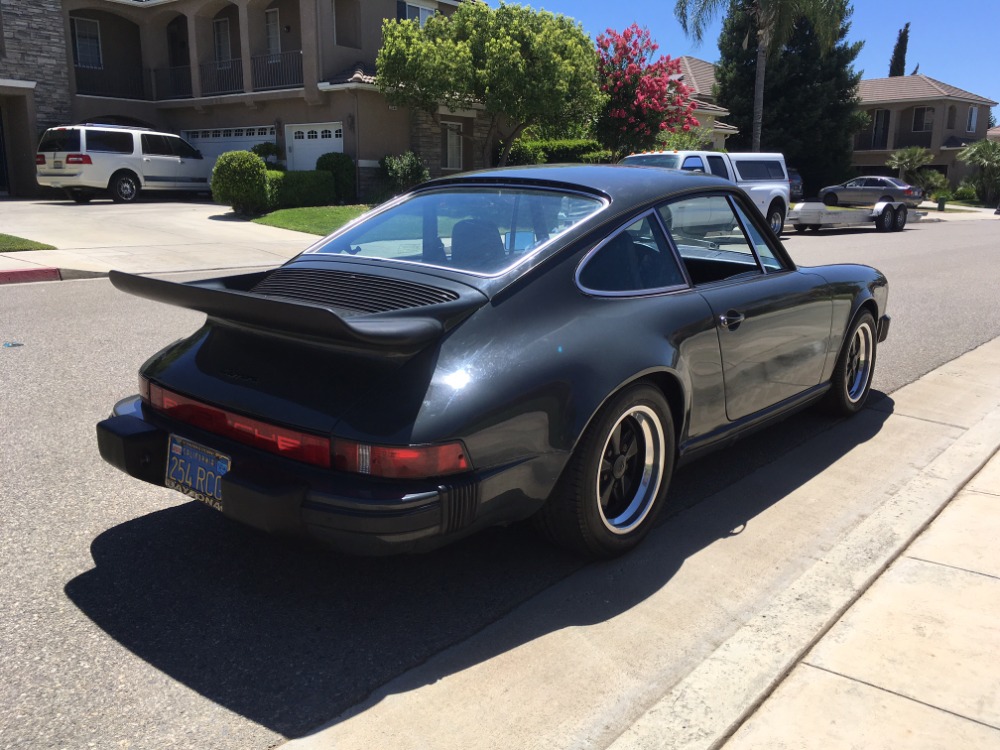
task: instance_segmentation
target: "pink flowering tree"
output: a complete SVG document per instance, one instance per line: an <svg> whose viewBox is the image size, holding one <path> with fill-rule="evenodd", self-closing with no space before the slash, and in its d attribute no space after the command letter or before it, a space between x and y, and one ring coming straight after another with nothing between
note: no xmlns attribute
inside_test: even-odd
<svg viewBox="0 0 1000 750"><path fill-rule="evenodd" d="M682 82L680 61L665 55L653 60L658 46L650 37L648 29L633 24L620 34L610 29L597 37L600 89L608 96L607 101L596 122L596 132L603 145L614 153L617 159L632 152L652 149L660 132L688 131L699 124L691 114L695 107L690 97L690 89Z"/></svg>

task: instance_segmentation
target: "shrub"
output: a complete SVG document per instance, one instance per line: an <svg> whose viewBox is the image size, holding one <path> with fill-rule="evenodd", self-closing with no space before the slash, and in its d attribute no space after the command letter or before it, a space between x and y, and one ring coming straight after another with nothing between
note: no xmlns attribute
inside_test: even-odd
<svg viewBox="0 0 1000 750"><path fill-rule="evenodd" d="M317 171L326 171L333 175L335 196L334 202L341 203L352 203L356 200L355 177L355 164L351 157L343 153L332 152L321 155L317 160L316 167Z"/></svg>
<svg viewBox="0 0 1000 750"><path fill-rule="evenodd" d="M425 167L418 156L411 151L398 156L386 155L380 161L380 166L389 191L393 195L397 195L407 191L430 178L429 170Z"/></svg>
<svg viewBox="0 0 1000 750"><path fill-rule="evenodd" d="M331 205L336 202L336 191L333 174L324 170L314 171L271 171L267 173L269 201L269 209L276 209Z"/></svg>
<svg viewBox="0 0 1000 750"><path fill-rule="evenodd" d="M970 183L967 181L963 181L956 190L954 194L956 200L971 202L977 200L977 193L975 185Z"/></svg>
<svg viewBox="0 0 1000 750"><path fill-rule="evenodd" d="M592 151L580 155L579 162L594 164L604 164L611 163L613 159L613 154L610 150L604 149L602 150Z"/></svg>
<svg viewBox="0 0 1000 750"><path fill-rule="evenodd" d="M513 143L507 162L509 166L548 163L576 163L584 161L584 155L591 155L602 151L601 144L595 140L583 139L557 139L535 140L519 139ZM502 145L495 156L498 161Z"/></svg>
<svg viewBox="0 0 1000 750"><path fill-rule="evenodd" d="M217 203L230 206L237 214L248 216L264 212L269 206L267 172L266 165L261 157L248 151L232 151L224 153L218 157L212 172L211 185L213 200Z"/></svg>
<svg viewBox="0 0 1000 750"><path fill-rule="evenodd" d="M281 155L277 145L272 142L263 142L254 145L250 150L253 153L261 157L266 163L270 160L276 160Z"/></svg>
<svg viewBox="0 0 1000 750"><path fill-rule="evenodd" d="M949 186L947 178L940 172L934 169L924 168L912 175L913 179L913 183L921 187L926 195L933 195L943 190L947 190Z"/></svg>

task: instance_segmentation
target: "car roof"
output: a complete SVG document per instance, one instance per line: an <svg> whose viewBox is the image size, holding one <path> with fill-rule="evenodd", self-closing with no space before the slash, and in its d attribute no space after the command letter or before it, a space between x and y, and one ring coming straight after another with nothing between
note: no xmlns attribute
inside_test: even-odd
<svg viewBox="0 0 1000 750"><path fill-rule="evenodd" d="M418 187L417 191L446 185L493 184L518 184L529 186L576 190L600 194L618 200L642 203L693 189L735 189L730 181L712 175L653 166L620 164L610 165L582 165L536 165L482 170L433 180Z"/></svg>

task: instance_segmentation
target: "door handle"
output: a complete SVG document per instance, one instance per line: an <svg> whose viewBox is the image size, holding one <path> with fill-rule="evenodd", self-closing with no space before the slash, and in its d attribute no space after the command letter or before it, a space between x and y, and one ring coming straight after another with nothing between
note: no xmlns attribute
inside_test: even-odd
<svg viewBox="0 0 1000 750"><path fill-rule="evenodd" d="M729 310L724 314L719 316L719 322L720 326L728 330L735 330L745 319L745 315L734 310Z"/></svg>

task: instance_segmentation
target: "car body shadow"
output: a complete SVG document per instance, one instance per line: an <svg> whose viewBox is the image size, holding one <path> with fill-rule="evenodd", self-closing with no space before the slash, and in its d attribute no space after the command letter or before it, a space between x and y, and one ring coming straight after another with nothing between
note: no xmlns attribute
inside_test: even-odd
<svg viewBox="0 0 1000 750"><path fill-rule="evenodd" d="M542 543L524 524L490 530L420 557L356 558L338 556L319 546L277 539L234 523L209 508L193 502L161 510L108 529L91 542L94 567L66 583L65 592L74 604L117 642L154 667L213 702L289 738L304 736L334 717L364 710L365 700L396 677L399 690L408 690L444 677L559 629L605 621L631 609L667 584L687 558L721 538L744 532L755 517L879 432L892 410L883 398L879 409L867 409L847 425L808 411L753 436L679 471L672 486L671 507L641 549L620 559L589 566L607 586L596 596L546 612L520 628L503 629L497 638L477 639L474 648L453 649L448 659L431 658L448 647L468 639L537 594L588 566L577 558ZM805 460L797 460L761 493L749 495L725 489L744 475L773 462L807 440L841 427ZM622 572L639 568L642 576Z"/></svg>

